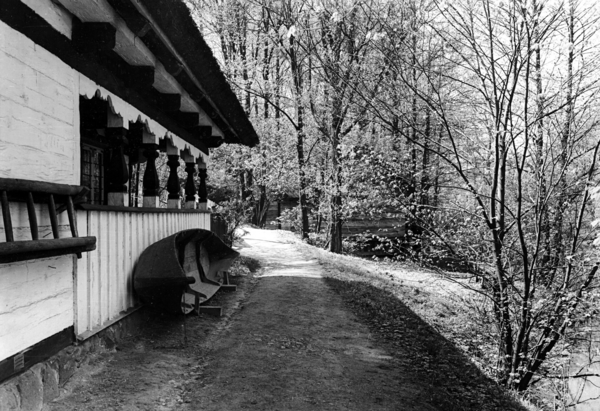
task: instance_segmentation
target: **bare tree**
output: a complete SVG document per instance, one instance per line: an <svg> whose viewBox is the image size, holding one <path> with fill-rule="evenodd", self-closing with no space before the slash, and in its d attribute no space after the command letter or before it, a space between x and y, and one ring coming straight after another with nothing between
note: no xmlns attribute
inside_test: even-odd
<svg viewBox="0 0 600 411"><path fill-rule="evenodd" d="M400 47L390 40L398 30L393 19L385 22L389 34L378 45L393 76L430 110L431 115L442 127L443 138L437 139L425 128L415 127L414 107L399 108L383 95L364 101L373 115L392 132L399 132L413 144L441 159L453 171L455 178L444 206L463 216L454 222L476 221L475 228L484 234L478 245L469 241L468 228L453 227L452 233L461 232L463 236L455 237L435 226L423 226L424 230L455 254L487 253L477 258L487 260L476 274L483 278L486 288L482 291L492 304L498 339L498 380L510 388L526 390L554 347L577 316L580 305L596 276L598 264L585 259L592 232L585 227L590 221L590 189L596 175L598 140L593 138L599 119L589 110L598 93L597 61L587 43L592 36L595 23L584 10L571 1L567 7L540 1L526 3L479 0L475 1L433 2L437 9L415 8L420 23L407 28ZM427 40L431 47L419 50L414 44L419 38ZM397 118L404 128L390 120Z"/></svg>

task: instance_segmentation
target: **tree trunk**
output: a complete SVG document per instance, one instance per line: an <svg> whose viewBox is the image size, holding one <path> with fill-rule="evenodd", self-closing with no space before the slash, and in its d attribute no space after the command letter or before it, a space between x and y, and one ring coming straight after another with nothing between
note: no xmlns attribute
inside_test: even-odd
<svg viewBox="0 0 600 411"><path fill-rule="evenodd" d="M292 35L289 40L290 42L289 50L290 62L294 83L294 96L296 108L297 124L296 133L297 131L297 142L296 146L297 150L299 185L299 201L301 217L301 237L307 240L309 231L308 206L306 191L308 186L305 170L304 141L305 136L304 125L304 108L302 98L302 94L303 90L301 69L298 62L296 51L294 47L294 36Z"/></svg>
<svg viewBox="0 0 600 411"><path fill-rule="evenodd" d="M342 244L342 222L341 213L342 201L340 189L341 187L341 165L339 159L339 136L334 131L334 136L332 136L331 149L332 177L332 192L330 200L331 217L330 230L330 245L329 250L334 253L342 253L343 249Z"/></svg>

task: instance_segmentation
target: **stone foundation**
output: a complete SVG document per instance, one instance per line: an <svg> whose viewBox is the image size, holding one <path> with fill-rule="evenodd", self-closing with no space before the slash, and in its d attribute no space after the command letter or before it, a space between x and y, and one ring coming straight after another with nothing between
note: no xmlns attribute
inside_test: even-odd
<svg viewBox="0 0 600 411"><path fill-rule="evenodd" d="M44 406L59 396L60 388L69 380L80 366L84 365L91 355L114 350L116 345L126 337L137 333L143 320L142 310L138 310L124 319L93 336L83 342L77 343L62 350L54 356L43 362L39 363L22 373L0 384L0 411L41 411Z"/></svg>

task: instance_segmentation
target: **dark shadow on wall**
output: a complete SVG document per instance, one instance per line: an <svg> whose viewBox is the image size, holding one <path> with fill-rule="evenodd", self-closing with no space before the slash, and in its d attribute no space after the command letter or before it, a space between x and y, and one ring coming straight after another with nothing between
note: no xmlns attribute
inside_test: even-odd
<svg viewBox="0 0 600 411"><path fill-rule="evenodd" d="M482 373L461 351L422 319L390 292L362 282L341 280L328 277L324 280L334 291L340 295L350 310L367 325L377 341L385 347L394 358L397 366L410 370L412 382L423 385L428 395L427 404L436 409L446 411L472 410L477 411L506 410L527 411L523 406L501 387Z"/></svg>

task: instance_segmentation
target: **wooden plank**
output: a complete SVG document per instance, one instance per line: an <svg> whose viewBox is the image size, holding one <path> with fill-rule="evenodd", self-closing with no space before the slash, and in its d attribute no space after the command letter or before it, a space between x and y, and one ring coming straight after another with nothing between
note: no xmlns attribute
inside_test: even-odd
<svg viewBox="0 0 600 411"><path fill-rule="evenodd" d="M117 313L122 311L127 308L126 300L127 282L129 271L128 269L131 256L129 254L129 248L131 240L131 235L128 218L130 213L122 213L119 217L120 219L119 226L122 230L120 236L123 242L122 249L122 256L119 262L120 264L119 271L120 273L118 278L119 286Z"/></svg>
<svg viewBox="0 0 600 411"><path fill-rule="evenodd" d="M130 249L131 240L130 221L130 213L125 213L122 217L122 225L123 229L122 236L124 241L123 248L123 256L121 264L121 274L119 278L120 284L120 311L123 311L128 308L126 295L127 293L127 288L128 276L130 272L129 268L131 260Z"/></svg>
<svg viewBox="0 0 600 411"><path fill-rule="evenodd" d="M121 311L126 310L129 306L127 301L128 285L129 277L132 272L132 267L131 244L132 240L131 223L131 213L127 213L123 215L124 240L125 240L123 251L124 255L122 269L122 276L120 277L121 285Z"/></svg>
<svg viewBox="0 0 600 411"><path fill-rule="evenodd" d="M171 214L165 214L163 215L162 216L161 222L162 232L162 236L159 237L159 239L165 238L166 236L171 235L173 231L172 226L173 221L171 217Z"/></svg>
<svg viewBox="0 0 600 411"><path fill-rule="evenodd" d="M103 232L104 241L103 242L103 250L101 263L102 267L99 286L100 288L100 304L101 308L99 321L99 325L103 324L108 319L109 315L110 287L110 272L112 267L111 250L111 232L114 228L112 224L112 212L101 214L103 222L100 227Z"/></svg>
<svg viewBox="0 0 600 411"><path fill-rule="evenodd" d="M88 284L89 280L90 260L90 253L83 253L81 260L75 260L76 268L76 274L74 279L75 301L74 300L75 308L75 333L76 335L81 333L88 329L89 319L88 307L89 303ZM84 211L78 211L74 220L85 221L86 223L80 225L84 231L83 234L87 236L87 223L88 212Z"/></svg>
<svg viewBox="0 0 600 411"><path fill-rule="evenodd" d="M130 233L131 243L131 264L130 269L128 272L127 291L128 289L127 298L127 306L133 306L133 270L141 253L140 248L140 242L138 238L139 233L138 224L139 220L141 216L138 214L130 213L131 223L131 229Z"/></svg>
<svg viewBox="0 0 600 411"><path fill-rule="evenodd" d="M97 251L90 256L91 264L89 287L89 327L92 328L100 325L101 298L100 297L100 280L102 268L102 260L104 252L104 245L105 240L104 231L100 230L101 225L101 213L91 213L90 221L91 221L89 232L97 237Z"/></svg>
<svg viewBox="0 0 600 411"><path fill-rule="evenodd" d="M139 221L139 226L137 231L138 235L138 240L139 248L140 252L147 247L147 238L149 234L146 232L146 228L145 219L147 218L146 214L141 214L138 223ZM139 258L139 253L138 256Z"/></svg>
<svg viewBox="0 0 600 411"><path fill-rule="evenodd" d="M120 268L123 257L122 251L124 239L123 235L122 228L119 224L121 213L111 213L112 215L111 227L109 230L109 238L110 252L109 256L108 285L107 316L103 319L103 323L112 318L120 312L120 294L120 279L119 277L122 272Z"/></svg>
<svg viewBox="0 0 600 411"><path fill-rule="evenodd" d="M155 242L156 240L157 233L156 232L156 220L159 216L152 214L154 215L148 215L148 227L147 229L149 233L149 238L147 244L147 246Z"/></svg>
<svg viewBox="0 0 600 411"><path fill-rule="evenodd" d="M164 219L164 215L155 215L153 221L154 222L153 226L154 238L153 242L159 241L162 238L159 231L160 229L161 218L162 216Z"/></svg>
<svg viewBox="0 0 600 411"><path fill-rule="evenodd" d="M135 262L137 263L141 254L146 247L144 240L143 224L143 220L144 214L134 214L136 217L136 225L135 229L136 237L136 253ZM131 289L133 289L133 282L130 282Z"/></svg>
<svg viewBox="0 0 600 411"><path fill-rule="evenodd" d="M158 239L166 238L169 234L170 236L169 222L169 218L170 214L163 214L158 216L157 215L159 231Z"/></svg>

